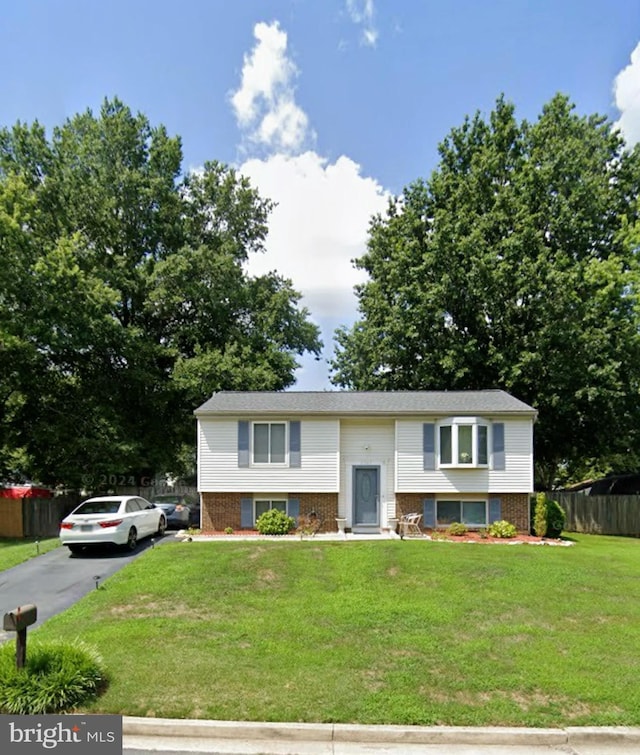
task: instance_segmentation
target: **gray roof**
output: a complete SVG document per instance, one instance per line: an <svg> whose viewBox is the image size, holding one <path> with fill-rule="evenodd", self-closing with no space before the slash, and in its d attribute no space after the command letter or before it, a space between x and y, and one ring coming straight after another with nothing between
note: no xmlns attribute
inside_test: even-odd
<svg viewBox="0 0 640 755"><path fill-rule="evenodd" d="M452 415L505 414L536 415L536 410L502 390L483 390L479 391L381 391L267 392L217 392L194 412L197 416L232 415L246 414L257 415L325 414L346 416L351 415L409 415L422 414Z"/></svg>

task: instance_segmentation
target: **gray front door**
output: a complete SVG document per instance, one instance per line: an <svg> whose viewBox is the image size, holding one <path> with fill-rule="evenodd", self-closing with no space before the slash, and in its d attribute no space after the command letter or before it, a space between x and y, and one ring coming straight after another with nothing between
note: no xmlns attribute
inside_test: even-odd
<svg viewBox="0 0 640 755"><path fill-rule="evenodd" d="M354 526L379 526L379 466L356 466L354 470L353 486L354 496Z"/></svg>

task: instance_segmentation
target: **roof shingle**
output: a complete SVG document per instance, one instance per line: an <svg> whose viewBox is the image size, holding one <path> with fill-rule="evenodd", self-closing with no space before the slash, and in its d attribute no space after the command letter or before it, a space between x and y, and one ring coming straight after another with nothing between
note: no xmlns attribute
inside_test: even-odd
<svg viewBox="0 0 640 755"><path fill-rule="evenodd" d="M494 414L518 414L535 416L535 409L504 391L495 389L476 391L335 391L311 392L290 391L284 392L217 392L195 411L196 416L251 414L319 414L342 415L397 415L408 414L469 415L489 413Z"/></svg>

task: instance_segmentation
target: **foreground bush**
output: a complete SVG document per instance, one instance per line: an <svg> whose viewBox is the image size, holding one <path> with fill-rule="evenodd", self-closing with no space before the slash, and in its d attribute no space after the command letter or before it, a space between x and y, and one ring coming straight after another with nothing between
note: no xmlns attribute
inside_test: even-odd
<svg viewBox="0 0 640 755"><path fill-rule="evenodd" d="M543 491L536 495L536 501L532 519L532 530L537 536L551 538L555 539L559 538L566 524L566 515L563 509L556 501L549 499Z"/></svg>
<svg viewBox="0 0 640 755"><path fill-rule="evenodd" d="M456 536L462 536L468 533L468 527L464 524L459 522L454 522L450 524L450 525L447 531L449 535Z"/></svg>
<svg viewBox="0 0 640 755"><path fill-rule="evenodd" d="M536 501L534 513L534 517L533 530L536 536L541 537L545 537L547 532L547 500L544 492L541 492L536 495Z"/></svg>
<svg viewBox="0 0 640 755"><path fill-rule="evenodd" d="M287 535L295 526L295 520L287 515L283 512L277 509L271 509L265 512L257 519L256 526L260 534L273 535Z"/></svg>
<svg viewBox="0 0 640 755"><path fill-rule="evenodd" d="M517 531L515 526L505 520L500 520L495 522L494 522L489 526L488 531L489 536L493 537L506 539L515 537Z"/></svg>
<svg viewBox="0 0 640 755"><path fill-rule="evenodd" d="M101 657L96 650L82 643L41 642L29 639L25 666L21 669L16 669L15 652L15 640L0 646L0 714L24 715L68 712L97 695L107 682L107 674Z"/></svg>
<svg viewBox="0 0 640 755"><path fill-rule="evenodd" d="M566 514L560 505L555 500L547 500L547 529L546 536L549 538L559 538L566 524Z"/></svg>

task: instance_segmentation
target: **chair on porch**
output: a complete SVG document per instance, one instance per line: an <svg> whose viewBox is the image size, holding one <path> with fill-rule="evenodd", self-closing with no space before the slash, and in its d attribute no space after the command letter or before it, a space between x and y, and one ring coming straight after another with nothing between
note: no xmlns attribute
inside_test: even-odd
<svg viewBox="0 0 640 755"><path fill-rule="evenodd" d="M402 539L406 536L416 536L423 537L424 535L420 527L420 522L422 518L422 514L416 513L412 513L410 514L402 515L399 522L399 530L400 538Z"/></svg>

